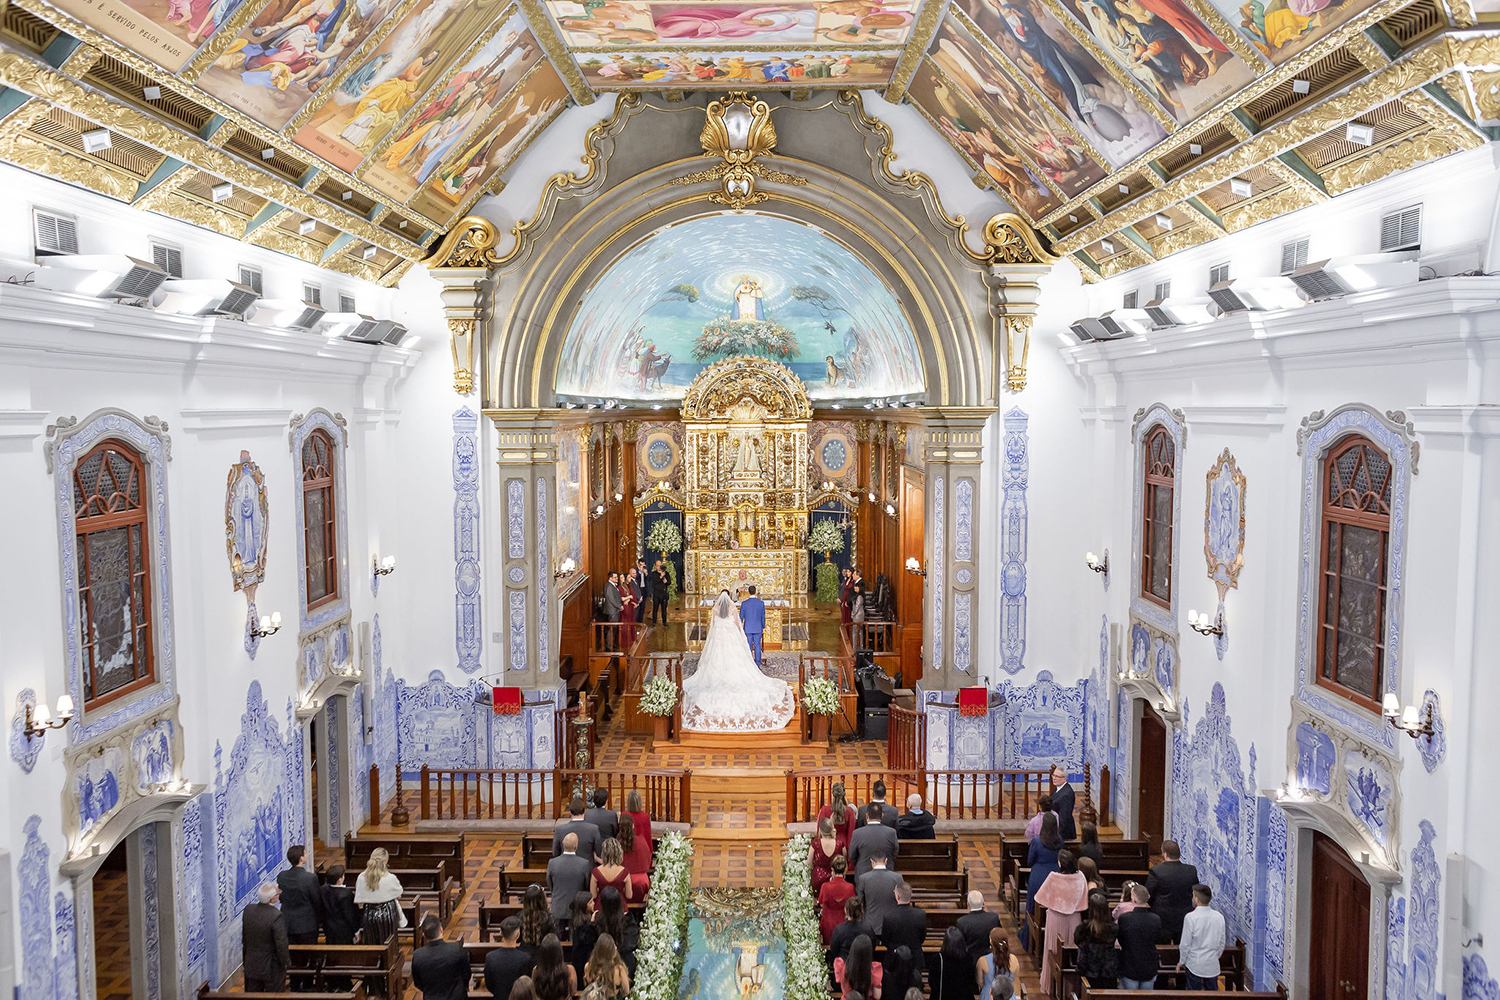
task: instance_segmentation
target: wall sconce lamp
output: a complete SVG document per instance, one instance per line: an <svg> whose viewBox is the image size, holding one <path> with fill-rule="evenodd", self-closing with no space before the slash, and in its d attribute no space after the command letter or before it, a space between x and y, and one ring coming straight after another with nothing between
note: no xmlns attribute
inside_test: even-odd
<svg viewBox="0 0 1500 1000"><path fill-rule="evenodd" d="M1109 558L1108 551L1106 548L1102 558L1098 556L1092 551L1086 553L1085 557L1087 566L1093 571L1107 576L1109 572Z"/></svg>
<svg viewBox="0 0 1500 1000"><path fill-rule="evenodd" d="M1200 634L1208 636L1219 636L1224 634L1224 624L1221 612L1212 618L1205 613L1201 614L1194 610L1189 610L1187 618L1190 627Z"/></svg>
<svg viewBox="0 0 1500 1000"><path fill-rule="evenodd" d="M1433 705L1428 703L1424 719L1417 705L1408 705L1402 708L1395 692L1388 692L1384 697L1382 713L1392 726L1406 733L1413 739L1425 736L1430 741L1435 733L1433 717Z"/></svg>
<svg viewBox="0 0 1500 1000"><path fill-rule="evenodd" d="M262 616L257 625L251 627L251 635L255 638L263 638L276 634L281 626L281 612L273 612L268 616Z"/></svg>
<svg viewBox="0 0 1500 1000"><path fill-rule="evenodd" d="M923 568L917 558L913 556L907 559L905 565L906 570L909 574L926 577L927 573L927 569Z"/></svg>
<svg viewBox="0 0 1500 1000"><path fill-rule="evenodd" d="M887 503L885 506L885 511L888 516L895 517L897 513L897 509L894 503Z"/></svg>
<svg viewBox="0 0 1500 1000"><path fill-rule="evenodd" d="M876 492L872 490L867 493L867 498L868 502L873 503L877 502L877 497Z"/></svg>
<svg viewBox="0 0 1500 1000"><path fill-rule="evenodd" d="M617 503L623 501L623 493L616 492L613 496L614 501Z"/></svg>
<svg viewBox="0 0 1500 1000"><path fill-rule="evenodd" d="M822 488L825 492L833 490L834 485L832 481L825 480L822 484Z"/></svg>
<svg viewBox="0 0 1500 1000"><path fill-rule="evenodd" d="M59 695L57 702L57 717L53 718L44 701L32 708L29 704L24 708L23 732L29 741L32 737L42 738L49 729L59 729L65 726L76 714L71 695Z"/></svg>
<svg viewBox="0 0 1500 1000"><path fill-rule="evenodd" d="M385 576L393 573L396 567L396 561L394 556L387 556L382 559L377 554L372 556L372 572L376 577Z"/></svg>
<svg viewBox="0 0 1500 1000"><path fill-rule="evenodd" d="M555 580L571 575L576 570L577 566L576 561L570 557L563 559L554 575Z"/></svg>

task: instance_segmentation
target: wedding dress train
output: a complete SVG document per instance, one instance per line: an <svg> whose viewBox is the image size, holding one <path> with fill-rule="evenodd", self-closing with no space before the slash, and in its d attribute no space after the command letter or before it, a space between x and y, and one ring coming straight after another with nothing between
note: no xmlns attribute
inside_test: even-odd
<svg viewBox="0 0 1500 1000"><path fill-rule="evenodd" d="M765 675L756 665L734 603L726 590L715 603L707 636L700 655L696 672L683 683L683 727L688 730L716 732L755 732L779 730L785 727L795 711L793 692L788 683Z"/></svg>

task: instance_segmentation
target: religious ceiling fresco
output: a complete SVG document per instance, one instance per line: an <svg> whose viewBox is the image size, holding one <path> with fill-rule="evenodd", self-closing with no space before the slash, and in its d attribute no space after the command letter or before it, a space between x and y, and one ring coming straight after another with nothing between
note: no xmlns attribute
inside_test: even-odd
<svg viewBox="0 0 1500 1000"><path fill-rule="evenodd" d="M870 0L821 0L777 4L755 3L644 2L640 0L550 0L546 5L570 46L648 47L666 45L742 45L762 43L789 48L814 44L842 46L861 45L900 45L908 39L919 3Z"/></svg>
<svg viewBox="0 0 1500 1000"><path fill-rule="evenodd" d="M685 50L581 51L574 54L588 84L598 90L637 88L642 89L721 83L747 89L795 86L847 88L853 86L885 85L900 59L901 49L844 51L785 49L775 52L693 49Z"/></svg>
<svg viewBox="0 0 1500 1000"><path fill-rule="evenodd" d="M699 217L659 230L618 256L581 298L563 344L556 385L559 395L624 400L678 399L702 369L727 357L746 354L770 358L791 367L814 399L863 399L922 393L926 385L912 327L892 291L864 261L838 241L807 225L759 213L727 213Z"/></svg>

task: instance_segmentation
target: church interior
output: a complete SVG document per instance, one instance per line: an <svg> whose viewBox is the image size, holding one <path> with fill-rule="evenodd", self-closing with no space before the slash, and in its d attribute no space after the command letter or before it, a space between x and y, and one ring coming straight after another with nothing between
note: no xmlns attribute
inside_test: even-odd
<svg viewBox="0 0 1500 1000"><path fill-rule="evenodd" d="M1239 991L1262 1000L1500 1000L1484 941L1500 945L1500 871L1475 841L1500 829L1480 763L1500 750L1480 711L1499 704L1500 512L1500 1L1472 0L0 0L0 305L0 702L11 720L0 784L0 996L26 1000L212 1000L293 990L323 1000L503 995L511 1000L1126 1000L1127 993ZM504 976L518 932L528 974Z"/></svg>

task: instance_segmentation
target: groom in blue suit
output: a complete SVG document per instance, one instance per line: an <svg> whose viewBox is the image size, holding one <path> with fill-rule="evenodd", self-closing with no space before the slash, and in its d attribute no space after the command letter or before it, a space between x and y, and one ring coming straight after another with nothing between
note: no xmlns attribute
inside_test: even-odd
<svg viewBox="0 0 1500 1000"><path fill-rule="evenodd" d="M762 635L765 629L766 615L764 602L756 596L757 588L751 584L748 588L749 596L741 603L740 612L745 634L754 656L757 667L761 667L762 655Z"/></svg>

